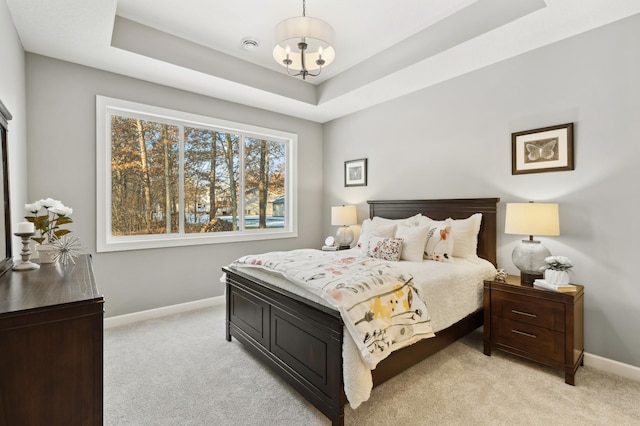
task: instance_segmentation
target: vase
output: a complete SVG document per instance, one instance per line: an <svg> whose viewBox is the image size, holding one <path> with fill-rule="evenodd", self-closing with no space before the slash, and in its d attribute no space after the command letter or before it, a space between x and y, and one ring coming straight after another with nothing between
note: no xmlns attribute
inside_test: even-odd
<svg viewBox="0 0 640 426"><path fill-rule="evenodd" d="M49 264L55 262L56 256L58 249L54 245L50 244L40 244L35 247L38 252L39 259L41 264Z"/></svg>
<svg viewBox="0 0 640 426"><path fill-rule="evenodd" d="M564 285L569 284L570 280L569 279L569 273L568 271L548 269L544 271L544 279L549 283L555 285Z"/></svg>

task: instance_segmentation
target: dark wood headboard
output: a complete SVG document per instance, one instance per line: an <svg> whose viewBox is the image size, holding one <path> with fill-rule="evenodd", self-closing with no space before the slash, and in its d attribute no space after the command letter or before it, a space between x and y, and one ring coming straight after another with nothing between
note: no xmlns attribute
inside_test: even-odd
<svg viewBox="0 0 640 426"><path fill-rule="evenodd" d="M482 221L478 238L478 256L491 262L494 266L497 265L496 243L497 231L497 218L496 211L499 198L479 198L477 199L450 199L428 200L394 200L366 201L370 206L370 218L376 216L393 219L406 218L420 213L436 220L443 220L448 218L459 219L464 219L475 213L483 213Z"/></svg>

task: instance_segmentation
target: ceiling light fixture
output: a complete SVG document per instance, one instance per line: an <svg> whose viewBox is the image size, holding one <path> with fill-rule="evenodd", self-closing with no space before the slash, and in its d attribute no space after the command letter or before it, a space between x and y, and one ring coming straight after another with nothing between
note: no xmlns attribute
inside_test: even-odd
<svg viewBox="0 0 640 426"><path fill-rule="evenodd" d="M328 65L335 59L335 52L332 46L335 33L330 25L319 19L306 17L306 0L303 0L303 11L302 16L287 19L279 23L275 29L275 38L276 44L273 51L273 56L276 61L287 68L287 73L292 76L302 76L303 81L308 76L318 76L321 72L323 67ZM293 74L291 70L298 71Z"/></svg>

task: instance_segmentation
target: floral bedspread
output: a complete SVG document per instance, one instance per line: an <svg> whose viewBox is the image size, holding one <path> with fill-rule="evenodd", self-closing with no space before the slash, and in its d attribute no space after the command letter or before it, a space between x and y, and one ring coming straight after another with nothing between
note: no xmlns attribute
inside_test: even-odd
<svg viewBox="0 0 640 426"><path fill-rule="evenodd" d="M393 351L422 339L434 336L426 306L413 284L413 277L398 270L392 262L364 257L338 257L331 253L306 249L244 256L233 263L239 266L247 266L256 267L279 273L289 280L319 296L339 310L346 328L351 335L358 348L361 357L370 369L374 369L376 365Z"/></svg>

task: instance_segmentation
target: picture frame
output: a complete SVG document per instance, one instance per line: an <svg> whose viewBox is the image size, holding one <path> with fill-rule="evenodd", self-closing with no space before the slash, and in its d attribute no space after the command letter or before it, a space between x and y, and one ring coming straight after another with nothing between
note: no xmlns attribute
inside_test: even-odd
<svg viewBox="0 0 640 426"><path fill-rule="evenodd" d="M367 186L367 158L354 160L345 161L344 166L344 187Z"/></svg>
<svg viewBox="0 0 640 426"><path fill-rule="evenodd" d="M573 122L559 125L512 133L512 175L534 173L574 170L574 157Z"/></svg>

